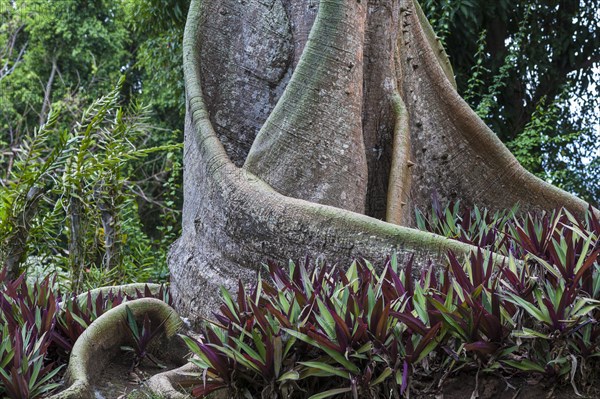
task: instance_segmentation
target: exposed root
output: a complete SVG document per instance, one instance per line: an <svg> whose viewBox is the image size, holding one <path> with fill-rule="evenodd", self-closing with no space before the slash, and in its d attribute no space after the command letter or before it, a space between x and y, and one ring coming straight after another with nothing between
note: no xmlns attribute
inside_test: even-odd
<svg viewBox="0 0 600 399"><path fill-rule="evenodd" d="M93 386L95 379L110 362L112 358L118 354L121 346L130 342L130 334L125 325L127 305L139 323L147 313L154 327L167 320L163 325L163 333L160 346L166 346L181 325L181 321L175 311L163 301L152 298L143 298L123 303L108 311L93 322L78 339L73 347L70 357L65 379L66 390L50 397L50 399L81 399L94 398Z"/></svg>
<svg viewBox="0 0 600 399"><path fill-rule="evenodd" d="M181 388L187 387L193 384L198 384L202 379L202 371L198 367L191 363L187 363L187 364L179 368L155 375L147 381L147 387L154 393L158 395L162 398L173 399L185 399L190 397L190 395L183 393Z"/></svg>

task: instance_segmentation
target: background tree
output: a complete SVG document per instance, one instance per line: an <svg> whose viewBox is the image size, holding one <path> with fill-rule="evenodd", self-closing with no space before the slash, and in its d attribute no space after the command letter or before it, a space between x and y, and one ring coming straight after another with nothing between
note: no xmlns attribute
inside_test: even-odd
<svg viewBox="0 0 600 399"><path fill-rule="evenodd" d="M151 105L156 119L160 121L162 126L175 130L181 130L181 120L185 113L184 101L183 72L181 63L183 30L190 0L131 0L123 3L123 7L127 16L128 25L132 31L134 45L132 49L133 60L132 65L132 73L138 95L143 102Z"/></svg>
<svg viewBox="0 0 600 399"><path fill-rule="evenodd" d="M533 1L501 0L493 2L474 0L423 0L423 6L436 31L445 45L455 70L458 88L468 102L525 166L536 175L597 204L600 199L600 162L599 158L600 128L599 98L596 94L600 60L600 19L598 13L599 3L594 0L537 0Z"/></svg>
<svg viewBox="0 0 600 399"><path fill-rule="evenodd" d="M189 0L131 0L122 3L132 41L130 51L131 57L128 72L132 96L150 107L152 121L156 134L152 134L147 137L148 145L164 145L166 132L173 132L168 139L177 142L183 141L182 122L185 114L182 60L182 39ZM179 233L182 200L181 183L181 154L177 153L170 161L154 157L157 161L145 166L138 192L148 200L140 201L140 213L147 229L154 236L163 237L163 245L168 246ZM169 178L172 184L168 186L162 183ZM157 174L160 170L167 173ZM164 237L167 229L169 233Z"/></svg>
<svg viewBox="0 0 600 399"><path fill-rule="evenodd" d="M184 68L187 99L183 226L183 234L171 251L170 266L173 292L179 311L195 319L213 308L217 286L235 287L238 278L248 281L255 277L256 267L267 256L281 260L309 255L325 255L331 261L341 261L358 255L374 259L394 250L403 260L414 256L417 265L442 256L449 249L465 254L471 247L397 225L414 226L413 209L428 204L434 190L445 200L461 199L467 205L477 204L493 210L513 207L519 201L522 212L565 206L578 214L587 210L587 203L538 179L524 170L491 130L458 95L450 62L417 3L409 0L372 3L332 0L306 4L305 0L255 1L203 1L191 3L184 42Z"/></svg>

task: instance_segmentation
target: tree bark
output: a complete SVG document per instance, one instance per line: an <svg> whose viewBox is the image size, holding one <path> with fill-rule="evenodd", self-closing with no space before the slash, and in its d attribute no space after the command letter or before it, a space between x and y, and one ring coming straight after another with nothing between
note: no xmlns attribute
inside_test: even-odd
<svg viewBox="0 0 600 399"><path fill-rule="evenodd" d="M417 3L410 0L325 0L317 1L295 0L192 0L184 40L184 63L187 110L185 130L183 232L169 254L172 289L178 311L196 321L216 309L218 285L234 288L239 277L247 283L255 279L259 264L269 258L284 261L309 255L344 264L357 255L376 261L393 252L399 253L400 264L413 256L418 267L443 263L447 250L466 255L473 247L413 229L413 208L428 206L434 190L443 200L459 199L469 206L475 204L495 210L509 208L519 201L523 212L564 206L577 213L585 212L587 204L527 173L499 140L457 94L450 63Z"/></svg>
<svg viewBox="0 0 600 399"><path fill-rule="evenodd" d="M351 210L360 213L364 213L367 187L367 168L361 121L363 61L362 57L367 11L366 3L343 0L332 0L323 2L299 62L281 97L256 137L243 167L258 176L277 191L285 195Z"/></svg>

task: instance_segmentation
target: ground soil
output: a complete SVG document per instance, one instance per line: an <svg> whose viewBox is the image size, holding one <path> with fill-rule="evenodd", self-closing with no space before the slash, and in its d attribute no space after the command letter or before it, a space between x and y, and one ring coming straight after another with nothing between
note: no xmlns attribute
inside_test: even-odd
<svg viewBox="0 0 600 399"><path fill-rule="evenodd" d="M591 399L600 398L600 380L587 387L577 386L580 396L577 395L571 385L557 386L555 381L521 377L517 376L509 378L501 375L477 375L473 372L462 372L457 375L446 378L439 388L438 383L417 378L411 382L411 389L410 398L425 399L576 399L586 398ZM114 399L149 398L143 383L153 375L181 366L170 363L165 363L166 369L160 368L146 359L138 368L131 369L133 359L130 354L124 353L113 360L104 370L97 380L102 383L95 386L95 399Z"/></svg>
<svg viewBox="0 0 600 399"><path fill-rule="evenodd" d="M96 399L123 399L136 392L144 389L144 382L154 375L172 369L179 367L179 365L161 362L166 368L162 368L157 366L149 360L145 360L137 367L132 370L133 358L129 353L115 358L103 371L97 380L102 383L99 383L94 386L94 392Z"/></svg>
<svg viewBox="0 0 600 399"><path fill-rule="evenodd" d="M429 388L429 393L424 390L421 394L411 395L411 397L423 399L551 399L600 398L600 381L596 386L588 387L577 387L579 392L583 396L578 396L571 385L558 386L552 381L547 381L536 379L527 379L520 377L507 378L499 376L481 376L477 378L472 373L448 378L442 385L441 389Z"/></svg>

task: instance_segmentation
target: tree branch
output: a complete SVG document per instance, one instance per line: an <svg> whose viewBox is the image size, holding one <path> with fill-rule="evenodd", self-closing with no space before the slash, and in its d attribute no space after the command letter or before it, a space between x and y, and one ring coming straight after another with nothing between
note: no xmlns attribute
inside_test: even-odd
<svg viewBox="0 0 600 399"><path fill-rule="evenodd" d="M28 42L25 43L20 50L16 58L13 62L11 67L9 67L16 42L19 32L23 29L24 25L20 25L15 31L12 35L0 59L7 58L4 64L0 70L0 80L11 74L15 69L18 64L21 60L25 52Z"/></svg>
<svg viewBox="0 0 600 399"><path fill-rule="evenodd" d="M39 125L42 126L45 122L48 111L50 107L52 86L53 84L58 67L57 66L57 62L56 58L53 58L52 63L52 69L47 83L45 89L44 98L41 111L40 112Z"/></svg>

